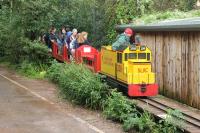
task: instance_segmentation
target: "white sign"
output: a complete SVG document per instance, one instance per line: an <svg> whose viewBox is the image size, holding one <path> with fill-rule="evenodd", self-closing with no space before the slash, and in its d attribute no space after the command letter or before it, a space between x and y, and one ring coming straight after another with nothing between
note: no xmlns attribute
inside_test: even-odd
<svg viewBox="0 0 200 133"><path fill-rule="evenodd" d="M89 47L84 47L84 53L88 53L91 52L91 48Z"/></svg>

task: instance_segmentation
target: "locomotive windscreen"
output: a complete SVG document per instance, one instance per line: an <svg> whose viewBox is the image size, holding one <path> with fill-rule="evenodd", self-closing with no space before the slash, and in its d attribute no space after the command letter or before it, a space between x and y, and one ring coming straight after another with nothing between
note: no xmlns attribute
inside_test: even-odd
<svg viewBox="0 0 200 133"><path fill-rule="evenodd" d="M137 59L137 53L130 53L129 55L129 59Z"/></svg>
<svg viewBox="0 0 200 133"><path fill-rule="evenodd" d="M138 59L146 59L146 53L138 53Z"/></svg>

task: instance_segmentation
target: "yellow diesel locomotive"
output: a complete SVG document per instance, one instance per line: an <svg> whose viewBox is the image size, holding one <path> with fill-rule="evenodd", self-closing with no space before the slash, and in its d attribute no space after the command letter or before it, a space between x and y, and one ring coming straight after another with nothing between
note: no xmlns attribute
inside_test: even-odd
<svg viewBox="0 0 200 133"><path fill-rule="evenodd" d="M120 85L125 86L128 90L128 95L131 96L154 96L158 94L158 86L155 82L155 74L152 70L151 63L152 59L152 55L151 51L148 47L144 46L129 45L124 51L113 51L111 47L112 46L103 46L101 49L101 68L100 73L105 75L110 79L117 81Z"/></svg>

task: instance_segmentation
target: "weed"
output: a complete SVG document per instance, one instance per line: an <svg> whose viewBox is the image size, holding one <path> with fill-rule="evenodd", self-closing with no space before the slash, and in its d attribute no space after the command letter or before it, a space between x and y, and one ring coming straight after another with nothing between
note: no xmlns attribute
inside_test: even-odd
<svg viewBox="0 0 200 133"><path fill-rule="evenodd" d="M136 115L138 113L136 109L135 108L135 104L130 101L124 96L119 92L118 92L115 90L114 89L111 93L111 96L107 99L105 108L103 112L106 117L110 119L115 120L122 122L126 120L129 117L133 115Z"/></svg>
<svg viewBox="0 0 200 133"><path fill-rule="evenodd" d="M155 121L154 122L154 118L147 112L144 112L144 113L130 117L124 122L123 127L125 131L129 131L134 129L140 132L150 133L152 132L156 132L155 126L157 125Z"/></svg>

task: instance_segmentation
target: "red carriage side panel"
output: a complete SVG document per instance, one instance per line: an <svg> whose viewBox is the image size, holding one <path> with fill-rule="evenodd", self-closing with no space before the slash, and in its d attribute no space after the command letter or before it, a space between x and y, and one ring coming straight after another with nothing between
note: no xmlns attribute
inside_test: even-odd
<svg viewBox="0 0 200 133"><path fill-rule="evenodd" d="M56 59L63 62L70 62L69 58L68 57L68 51L66 46L63 46L62 52L63 53L59 54L58 53L59 48L58 50L58 44L56 43L52 43L52 56Z"/></svg>
<svg viewBox="0 0 200 133"><path fill-rule="evenodd" d="M101 63L100 58L100 52L98 50L91 46L87 45L83 45L81 46L76 50L75 55L75 59L77 63L82 63L84 64L90 69L94 72L99 72L100 70Z"/></svg>

